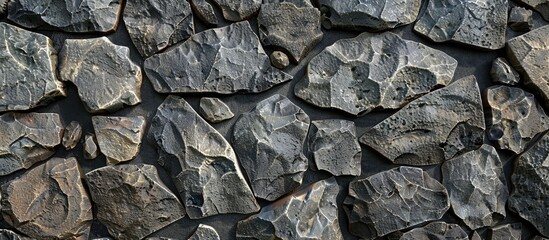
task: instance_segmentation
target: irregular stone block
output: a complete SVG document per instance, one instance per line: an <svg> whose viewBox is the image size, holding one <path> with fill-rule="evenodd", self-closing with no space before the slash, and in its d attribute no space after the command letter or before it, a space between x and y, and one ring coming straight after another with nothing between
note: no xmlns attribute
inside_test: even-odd
<svg viewBox="0 0 549 240"><path fill-rule="evenodd" d="M248 19L257 13L260 9L262 2L261 0L211 0L214 2L221 8L223 16L226 20L236 22Z"/></svg>
<svg viewBox="0 0 549 240"><path fill-rule="evenodd" d="M532 8L541 14L542 17L547 21L549 21L549 2L546 0L517 0L518 3L524 4Z"/></svg>
<svg viewBox="0 0 549 240"><path fill-rule="evenodd" d="M273 52L270 56L271 64L275 67L279 69L283 69L287 67L290 64L288 56L284 53L280 51L273 51Z"/></svg>
<svg viewBox="0 0 549 240"><path fill-rule="evenodd" d="M85 137L84 143L83 144L84 158L89 159L94 159L98 156L99 152L95 139L95 136L92 134L87 134Z"/></svg>
<svg viewBox="0 0 549 240"><path fill-rule="evenodd" d="M433 222L428 224L423 227L413 229L403 234L400 238L400 240L408 240L431 239L437 239L444 240L442 239L453 240L469 240L467 233L457 224L450 224L443 222Z"/></svg>
<svg viewBox="0 0 549 240"><path fill-rule="evenodd" d="M533 25L533 20L532 16L533 12L524 8L520 7L513 7L511 10L508 21L508 23L511 29L515 31L524 31L522 32L530 31Z"/></svg>
<svg viewBox="0 0 549 240"><path fill-rule="evenodd" d="M217 232L213 227L203 224L199 224L198 228L196 230L193 234L188 240L219 240L220 238Z"/></svg>
<svg viewBox="0 0 549 240"><path fill-rule="evenodd" d="M217 98L212 98L204 97L200 99L199 111L200 115L210 122L215 123L221 122L230 119L234 117L234 115L231 110L224 102Z"/></svg>
<svg viewBox="0 0 549 240"><path fill-rule="evenodd" d="M520 76L509 64L505 58L499 58L495 59L492 65L491 71L491 75L493 82L498 83L510 85L516 85L518 84L520 80Z"/></svg>
<svg viewBox="0 0 549 240"><path fill-rule="evenodd" d="M144 134L145 128L145 120L143 116L131 117L120 117L98 116L93 116L92 121L96 136L100 151L106 156L107 164L112 165L131 160L138 155L141 144L141 140Z"/></svg>
<svg viewBox="0 0 549 240"><path fill-rule="evenodd" d="M31 240L31 238L28 238L20 235L10 230L6 229L0 229L0 240Z"/></svg>
<svg viewBox="0 0 549 240"><path fill-rule="evenodd" d="M520 223L514 223L512 224L507 224L494 227L490 229L490 239L493 240L519 240L521 239L522 231L522 224Z"/></svg>
<svg viewBox="0 0 549 240"><path fill-rule="evenodd" d="M208 1L204 0L189 0L190 4L193 10L199 19L205 24L209 26L217 26L218 22L218 21L212 6Z"/></svg>
<svg viewBox="0 0 549 240"><path fill-rule="evenodd" d="M82 128L79 123L75 121L71 121L65 128L62 140L62 143L66 150L73 149L78 143L81 137L82 133Z"/></svg>

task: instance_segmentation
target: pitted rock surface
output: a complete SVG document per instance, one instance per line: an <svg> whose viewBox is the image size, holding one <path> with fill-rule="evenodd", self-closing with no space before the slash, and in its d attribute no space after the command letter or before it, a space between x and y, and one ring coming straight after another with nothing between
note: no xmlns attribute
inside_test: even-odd
<svg viewBox="0 0 549 240"><path fill-rule="evenodd" d="M108 165L112 165L131 160L138 154L141 146L141 140L144 134L145 128L145 120L143 116L133 117L122 117L100 116L93 116L92 121L95 132L98 145L100 150L106 157Z"/></svg>
<svg viewBox="0 0 549 240"><path fill-rule="evenodd" d="M423 227L413 229L405 233L401 236L399 240L426 240L430 239L437 240L435 239L445 240L469 240L467 233L457 224L451 224L443 222L433 222L428 224Z"/></svg>
<svg viewBox="0 0 549 240"><path fill-rule="evenodd" d="M204 97L200 99L199 111L200 115L210 122L215 123L221 122L230 119L234 117L234 115L231 110L224 102L217 98Z"/></svg>

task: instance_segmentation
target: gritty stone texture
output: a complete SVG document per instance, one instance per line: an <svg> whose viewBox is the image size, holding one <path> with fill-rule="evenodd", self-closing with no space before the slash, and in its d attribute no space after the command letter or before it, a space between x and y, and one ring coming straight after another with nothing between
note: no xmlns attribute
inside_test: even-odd
<svg viewBox="0 0 549 240"><path fill-rule="evenodd" d="M107 164L112 165L131 160L139 153L141 142L145 129L145 120L143 116L131 117L119 117L97 116L93 116L92 121L96 136L100 151L106 156Z"/></svg>
<svg viewBox="0 0 549 240"><path fill-rule="evenodd" d="M224 102L217 98L212 98L204 97L200 99L199 112L204 118L210 122L215 123L221 122L230 119L234 117L234 115L231 110Z"/></svg>
<svg viewBox="0 0 549 240"><path fill-rule="evenodd" d="M549 129L549 118L535 99L533 95L519 88L503 86L492 86L487 89L486 98L492 117L487 119L491 126L488 133L488 138L496 143L497 147L501 149L507 149L520 154L526 147L529 141L538 134Z"/></svg>
<svg viewBox="0 0 549 240"><path fill-rule="evenodd" d="M6 229L0 229L0 240L31 240L31 238L28 238L20 235L10 230Z"/></svg>
<svg viewBox="0 0 549 240"><path fill-rule="evenodd" d="M429 165L441 163L462 153L476 149L483 144L485 126L482 103L478 85L473 75L455 81L446 87L432 92L413 101L399 111L366 131L359 141L372 148L396 164L419 165Z"/></svg>
<svg viewBox="0 0 549 240"><path fill-rule="evenodd" d="M141 102L141 96L140 92L142 79L140 67L132 62L129 57L129 48L124 46L115 45L105 36L100 38L84 39L66 39L59 57L59 68L60 78L64 81L70 81L76 85L80 97L88 111L92 113L107 111L114 111L123 107L123 105L135 105Z"/></svg>
<svg viewBox="0 0 549 240"><path fill-rule="evenodd" d="M471 151L445 162L442 166L442 175L443 183L449 193L451 206L455 214L464 221L467 226L472 229L476 229L487 226L493 226L498 222L504 219L506 215L505 206L509 194L505 183L505 179L502 164L496 151L491 145L484 145L477 150Z"/></svg>
<svg viewBox="0 0 549 240"><path fill-rule="evenodd" d="M62 143L66 150L73 149L78 143L81 137L82 133L82 128L79 123L75 121L71 121L65 128L62 140Z"/></svg>
<svg viewBox="0 0 549 240"><path fill-rule="evenodd" d="M99 152L95 139L95 137L93 134L89 134L85 136L84 142L83 144L84 158L89 159L94 159L98 156Z"/></svg>
<svg viewBox="0 0 549 240"><path fill-rule="evenodd" d="M262 2L261 0L211 0L214 2L220 7L222 11L223 17L227 20L235 22L241 21L253 17L260 9Z"/></svg>
<svg viewBox="0 0 549 240"><path fill-rule="evenodd" d="M254 109L249 112L243 114L238 118L233 127L232 143L244 169L245 169L256 197L272 201L293 190L302 182L303 175L308 167L308 161L303 152L303 145L307 135L310 121L309 116L300 108L284 96L276 94L258 103Z"/></svg>
<svg viewBox="0 0 549 240"><path fill-rule="evenodd" d="M208 1L204 0L189 0L190 4L194 12L201 21L205 24L209 26L217 26L218 22L218 20L215 14L215 12L212 6Z"/></svg>
<svg viewBox="0 0 549 240"><path fill-rule="evenodd" d="M541 14L542 17L547 21L549 21L549 1L545 0L517 0L517 2L524 4L534 9Z"/></svg>
<svg viewBox="0 0 549 240"><path fill-rule="evenodd" d="M413 229L403 234L400 238L400 240L425 240L430 239L437 240L435 239L445 240L443 239L452 240L469 240L467 233L457 224L451 224L443 222L432 222L423 227Z"/></svg>
<svg viewBox="0 0 549 240"><path fill-rule="evenodd" d="M493 82L498 83L510 85L516 85L518 84L520 80L520 76L510 65L505 58L499 58L495 59L492 65L491 71L491 75Z"/></svg>
<svg viewBox="0 0 549 240"><path fill-rule="evenodd" d="M504 47L508 14L508 0L441 0L437 1L430 1L424 13L415 24L414 29L417 33L421 34L435 42L444 42L449 41L456 42L487 50L496 50Z"/></svg>
<svg viewBox="0 0 549 240"><path fill-rule="evenodd" d="M28 171L18 178L2 186L2 213L5 220L19 231L35 239L87 239L93 218L91 202L82 182L82 171L75 158L64 159L60 158L52 158L46 162Z"/></svg>
<svg viewBox="0 0 549 240"><path fill-rule="evenodd" d="M0 115L0 176L7 175L21 169L26 169L38 162L47 159L55 153L54 147L61 143L63 132L63 126L59 115L55 113L16 113L10 112Z"/></svg>
<svg viewBox="0 0 549 240"><path fill-rule="evenodd" d="M184 208L175 195L163 184L158 175L156 168L152 165L142 164L137 165L125 164L127 165L108 166L96 169L86 174L86 180L88 184L93 201L97 210L97 219L106 226L110 235L119 240L134 239L142 239L146 236L184 217L185 213Z"/></svg>
<svg viewBox="0 0 549 240"><path fill-rule="evenodd" d="M347 175L359 176L361 172L361 148L357 138L355 125L352 121L332 119L334 120L322 120L312 121L312 125L310 135L312 136L310 140L309 147L315 162L317 170L325 170L329 172L334 176Z"/></svg>
<svg viewBox="0 0 549 240"><path fill-rule="evenodd" d="M313 240L318 239L343 240L339 225L338 216L338 208L336 202L336 198L339 191L339 187L334 177L311 184L312 185L306 187L302 187L293 193L279 200L272 204L262 208L261 212L239 222L237 226L237 239L278 239L282 240L299 239L308 239Z"/></svg>
<svg viewBox="0 0 549 240"><path fill-rule="evenodd" d="M351 114L367 113L375 109L395 109L400 108L410 101L428 92L437 86L446 85L451 81L458 62L449 55L416 42L405 40L392 33L387 32L379 34L364 33L355 38L339 40L314 57L307 67L306 77L297 83L294 89L296 96L319 107L339 109Z"/></svg>
<svg viewBox="0 0 549 240"><path fill-rule="evenodd" d="M158 149L160 157L158 161L170 172L184 202L189 218L194 219L228 213L240 213L244 214L256 212L260 209L251 190L242 174L235 154L231 146L220 133L199 116L187 102L182 98L174 96L168 96L164 102L160 105L152 121L149 133L149 138Z"/></svg>
<svg viewBox="0 0 549 240"><path fill-rule="evenodd" d="M521 239L522 231L522 224L520 223L514 223L512 224L507 224L494 227L490 229L490 239L493 240L519 240Z"/></svg>
<svg viewBox="0 0 549 240"><path fill-rule="evenodd" d="M448 193L444 186L421 169L413 167L400 167L375 174L369 177L352 181L349 186L349 194L345 200L344 206L349 218L349 229L352 234L365 239L372 239L386 235L393 232L426 222L440 219L450 206Z"/></svg>
<svg viewBox="0 0 549 240"><path fill-rule="evenodd" d="M199 224L199 225L195 232L194 233L188 240L219 240L220 238L217 232L213 227L203 224Z"/></svg>
<svg viewBox="0 0 549 240"><path fill-rule="evenodd" d="M270 56L271 64L275 67L279 69L283 69L287 67L290 64L288 56L284 53L280 51L273 51L273 52Z"/></svg>
<svg viewBox="0 0 549 240"><path fill-rule="evenodd" d="M10 0L8 10L8 19L18 24L27 28L33 28L51 30L57 29L68 32L109 32L114 31L117 27L120 13L122 10L122 0L81 0L76 2L73 0Z"/></svg>
<svg viewBox="0 0 549 240"><path fill-rule="evenodd" d="M59 81L56 75L57 59L57 53L53 46L51 39L41 34L31 32L2 22L0 25L0 97L0 112L15 110L26 110L49 103L56 97L66 95L63 87L63 83Z"/></svg>
<svg viewBox="0 0 549 240"><path fill-rule="evenodd" d="M124 21L131 39L133 43L142 56L146 58L163 49L178 42L189 38L194 32L193 16L191 8L187 1L175 0L128 0L124 10Z"/></svg>
<svg viewBox="0 0 549 240"><path fill-rule="evenodd" d="M532 11L521 7L513 7L510 12L508 23L511 29L515 31L525 32L531 30L533 23L532 15L533 13Z"/></svg>

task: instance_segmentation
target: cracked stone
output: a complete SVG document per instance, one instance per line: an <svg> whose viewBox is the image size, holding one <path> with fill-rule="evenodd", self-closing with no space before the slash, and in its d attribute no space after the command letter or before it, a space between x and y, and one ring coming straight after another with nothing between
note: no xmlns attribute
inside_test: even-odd
<svg viewBox="0 0 549 240"><path fill-rule="evenodd" d="M199 111L200 115L210 122L215 123L221 122L230 119L234 117L234 115L229 107L224 102L217 98L212 98L204 97L200 99Z"/></svg>
<svg viewBox="0 0 549 240"><path fill-rule="evenodd" d="M255 196L266 200L272 201L293 190L301 184L304 173L308 167L308 161L303 152L303 147L307 134L310 122L309 116L300 108L284 96L276 94L258 103L252 111L243 114L238 118L233 127L232 142L236 152L240 159L242 166L245 170L251 183Z"/></svg>
<svg viewBox="0 0 549 240"><path fill-rule="evenodd" d="M400 238L400 240L410 240L427 239L431 239L435 240L438 239L442 240L446 239L451 240L469 240L467 233L457 224L451 224L439 221L430 223L423 227L413 229L403 234Z"/></svg>
<svg viewBox="0 0 549 240"><path fill-rule="evenodd" d="M463 153L479 148L484 140L485 125L482 102L478 85L474 76L469 76L455 81L446 87L432 92L411 102L399 111L366 131L360 138L360 142L374 149L395 164L418 165L427 165L438 164Z"/></svg>
<svg viewBox="0 0 549 240"><path fill-rule="evenodd" d="M448 193L444 186L421 169L413 167L400 167L378 173L369 177L352 181L349 186L349 194L343 203L349 219L349 229L352 234L365 239L372 239L386 235L390 233L430 221L440 219L450 206Z"/></svg>
<svg viewBox="0 0 549 240"><path fill-rule="evenodd" d="M436 87L446 85L452 80L457 64L456 60L443 52L426 46L420 43L403 39L393 33L388 32L380 34L364 33L355 38L339 40L324 50L312 59L307 67L306 77L297 83L294 90L296 96L314 105L321 107L338 109L354 115L362 113L367 113L375 109L395 109L400 108L410 101L430 91Z"/></svg>
<svg viewBox="0 0 549 240"><path fill-rule="evenodd" d="M66 150L68 150L72 149L76 146L80 139L82 134L82 128L79 123L75 121L71 121L65 128L62 140L62 143Z"/></svg>
<svg viewBox="0 0 549 240"><path fill-rule="evenodd" d="M7 183L2 186L2 212L5 220L12 226L24 234L36 239L88 239L93 217L91 203L82 181L83 173L75 158L52 158L46 162L26 172L18 178Z"/></svg>
<svg viewBox="0 0 549 240"><path fill-rule="evenodd" d="M206 30L196 34L183 43L165 52L153 56L145 60L144 65L145 72L157 92L164 93L211 92L222 94L243 93L255 93L264 91L278 84L289 80L293 77L273 67L269 63L269 58L261 46L258 38L247 21L244 21L220 28Z"/></svg>
<svg viewBox="0 0 549 240"><path fill-rule="evenodd" d="M219 240L220 238L217 232L213 227L203 224L199 224L198 228L196 230L193 234L188 240Z"/></svg>
<svg viewBox="0 0 549 240"><path fill-rule="evenodd" d="M223 17L227 20L235 22L242 21L250 18L254 16L260 9L262 2L261 0L212 0L218 6L221 8Z"/></svg>
<svg viewBox="0 0 549 240"><path fill-rule="evenodd" d="M302 187L291 194L273 203L262 208L261 212L239 222L237 226L237 239L278 239L282 240L299 239L308 239L313 240L318 239L343 240L338 219L338 208L336 202L336 198L339 192L339 187L334 177L311 184L310 186Z"/></svg>
<svg viewBox="0 0 549 240"><path fill-rule="evenodd" d="M94 159L98 156L99 152L95 139L95 136L92 134L87 134L84 139L83 148L84 154L84 158L87 159Z"/></svg>
<svg viewBox="0 0 549 240"><path fill-rule="evenodd" d="M0 112L16 110L28 110L48 103L58 96L65 96L65 91L63 87L63 83L59 81L56 75L57 59L57 53L53 46L52 40L44 35L28 31L11 25L6 23L0 23L0 96Z"/></svg>
<svg viewBox="0 0 549 240"><path fill-rule="evenodd" d="M148 137L157 148L160 156L158 162L170 172L186 207L187 213L191 219L196 219L219 214L232 213L248 214L259 211L259 207L248 184L240 170L239 164L232 147L219 132L198 115L188 103L182 98L174 96L168 96L164 102L160 105L152 121Z"/></svg>
<svg viewBox="0 0 549 240"><path fill-rule="evenodd" d="M520 76L510 65L505 58L499 58L495 59L492 65L491 71L491 75L493 82L498 83L510 85L516 85L518 84L520 80Z"/></svg>
<svg viewBox="0 0 549 240"><path fill-rule="evenodd" d="M519 240L521 239L522 231L522 224L520 223L514 223L512 224L507 224L494 227L490 229L490 239L493 240Z"/></svg>
<svg viewBox="0 0 549 240"><path fill-rule="evenodd" d="M98 145L101 152L106 156L107 164L112 165L131 160L136 157L140 150L141 142L145 129L145 120L143 116L131 117L119 117L97 116L93 116L92 121L95 132Z"/></svg>
<svg viewBox="0 0 549 240"><path fill-rule="evenodd" d="M129 57L129 48L124 46L115 45L106 37L86 39L66 39L59 56L59 68L60 78L64 81L69 81L76 85L80 97L83 102L85 107L89 112L94 113L109 111L115 111L121 108L125 105L135 105L141 102L141 96L140 92L142 79L140 67L132 62Z"/></svg>
<svg viewBox="0 0 549 240"><path fill-rule="evenodd" d="M288 56L284 53L280 51L274 51L270 56L271 64L275 67L279 69L283 69L287 67L290 64Z"/></svg>
<svg viewBox="0 0 549 240"><path fill-rule="evenodd" d="M193 10L199 19L205 24L209 26L217 26L218 24L218 20L214 10L212 6L208 1L204 0L190 0L189 2Z"/></svg>
<svg viewBox="0 0 549 240"><path fill-rule="evenodd" d="M28 238L20 235L10 230L6 229L0 229L0 240L33 240L30 238Z"/></svg>
<svg viewBox="0 0 549 240"><path fill-rule="evenodd" d="M524 32L530 31L533 25L532 11L521 7L513 7L510 12L508 23L511 29L515 31Z"/></svg>
<svg viewBox="0 0 549 240"><path fill-rule="evenodd" d="M532 8L541 14L542 17L547 21L549 21L549 2L546 0L517 0L518 3L524 4Z"/></svg>

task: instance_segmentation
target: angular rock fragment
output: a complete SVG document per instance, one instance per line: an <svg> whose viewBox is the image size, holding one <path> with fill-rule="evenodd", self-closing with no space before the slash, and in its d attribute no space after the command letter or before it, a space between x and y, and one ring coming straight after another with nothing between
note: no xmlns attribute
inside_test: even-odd
<svg viewBox="0 0 549 240"><path fill-rule="evenodd" d="M520 31L524 32L528 31L532 28L533 24L533 20L532 16L533 12L524 8L520 7L513 7L511 10L508 21L510 28L514 30L515 31Z"/></svg>
<svg viewBox="0 0 549 240"><path fill-rule="evenodd" d="M217 26L218 22L218 21L213 8L211 4L206 0L189 0L190 4L193 10L200 20L205 24L211 26Z"/></svg>
<svg viewBox="0 0 549 240"><path fill-rule="evenodd" d="M232 143L244 169L245 169L256 197L272 201L293 190L301 184L304 173L308 167L308 161L303 152L303 145L307 135L310 119L304 111L284 96L276 94L258 103L254 109L241 115L233 125Z"/></svg>
<svg viewBox="0 0 549 240"><path fill-rule="evenodd" d="M129 48L124 46L114 45L106 36L101 38L85 39L66 39L59 56L59 66L60 78L64 81L70 81L76 85L81 99L89 112L94 113L105 111L114 111L123 107L123 105L135 105L142 101L140 92L142 79L140 67L132 62L129 57Z"/></svg>
<svg viewBox="0 0 549 240"><path fill-rule="evenodd" d="M56 97L66 95L63 87L63 83L59 81L56 75L57 53L53 46L51 39L41 34L31 32L2 22L0 28L0 112L15 110L27 110L42 105L46 104L51 101Z"/></svg>
<svg viewBox="0 0 549 240"><path fill-rule="evenodd" d="M491 110L491 116L488 120L490 127L488 134L489 139L495 142L500 149L507 149L520 154L525 148L530 140L540 133L549 129L549 118L545 113L543 109L535 99L533 95L519 88L503 86L492 86L487 89L486 99Z"/></svg>
<svg viewBox="0 0 549 240"><path fill-rule="evenodd" d="M31 238L28 238L20 235L10 230L6 229L0 229L0 240L31 240Z"/></svg>
<svg viewBox="0 0 549 240"><path fill-rule="evenodd" d="M228 94L239 92L253 93L265 91L277 84L290 80L291 76L277 69L272 68L267 55L261 46L258 38L247 21L219 28L206 30L194 35L182 44L165 52L153 56L145 60L144 65L145 72L151 81L155 90L162 93L209 92Z"/></svg>
<svg viewBox="0 0 549 240"><path fill-rule="evenodd" d="M47 159L55 153L54 147L61 143L63 132L63 126L59 115L55 113L16 113L10 112L0 115L0 176L7 175L21 169L26 169L38 162Z"/></svg>
<svg viewBox="0 0 549 240"><path fill-rule="evenodd" d="M234 152L231 146L224 137L199 116L184 99L174 96L168 96L164 102L160 105L155 116L152 121L149 133L149 138L156 146L160 155L159 162L170 172L184 202L189 217L193 219L228 213L251 213L259 211L259 207L250 188L241 172Z"/></svg>
<svg viewBox="0 0 549 240"><path fill-rule="evenodd" d="M137 49L143 57L148 57L178 42L189 38L194 32L193 14L190 6L187 1L173 0L128 0L124 10L124 21L131 39Z"/></svg>
<svg viewBox="0 0 549 240"><path fill-rule="evenodd" d="M280 51L274 51L270 56L271 64L275 67L279 69L283 69L287 67L290 63L289 62L288 56L284 53Z"/></svg>
<svg viewBox="0 0 549 240"><path fill-rule="evenodd" d="M502 164L496 151L491 145L484 145L477 150L471 151L449 160L442 165L442 175L443 183L447 190L450 198L450 202L453 210L456 215L463 220L466 225L473 230L487 226L493 226L498 222L504 219L506 215L505 206L509 194L505 183L505 179Z"/></svg>
<svg viewBox="0 0 549 240"><path fill-rule="evenodd" d="M450 41L464 44L479 48L490 50L496 50L504 47L508 15L507 16L508 0L440 0L438 1L430 1L425 12L419 19L414 26L414 30L418 33L430 39L435 42L443 42Z"/></svg>
<svg viewBox="0 0 549 240"><path fill-rule="evenodd" d="M423 227L413 229L403 234L400 238L400 240L409 240L432 239L437 239L444 240L442 239L455 240L469 240L467 233L457 224L451 224L443 222L433 222L428 224Z"/></svg>
<svg viewBox="0 0 549 240"><path fill-rule="evenodd" d="M200 115L210 122L215 123L221 122L230 119L234 117L234 115L228 106L224 102L217 98L212 98L204 97L200 99L199 111Z"/></svg>
<svg viewBox="0 0 549 240"><path fill-rule="evenodd" d="M27 28L33 28L49 30L53 30L57 29L68 32L109 32L113 31L117 28L120 14L122 10L122 0L81 0L77 1L57 0L9 0L8 19Z"/></svg>
<svg viewBox="0 0 549 240"><path fill-rule="evenodd" d="M220 238L217 232L213 227L203 224L199 224L198 228L196 230L193 234L188 240L219 240Z"/></svg>
<svg viewBox="0 0 549 240"><path fill-rule="evenodd" d="M64 159L60 158L52 158L43 164L26 172L20 177L2 186L2 212L5 220L19 231L35 239L87 239L93 218L91 202L82 182L82 171L75 158Z"/></svg>
<svg viewBox="0 0 549 240"><path fill-rule="evenodd" d="M506 224L491 228L490 235L490 239L493 240L519 240L521 239L522 231L522 224L520 223L515 223L513 224Z"/></svg>
<svg viewBox="0 0 549 240"><path fill-rule="evenodd" d="M84 157L86 159L94 159L98 156L99 152L95 139L95 137L93 134L89 134L85 136L85 137L83 145Z"/></svg>
<svg viewBox="0 0 549 240"><path fill-rule="evenodd" d="M117 164L121 162L128 161L136 157L139 152L140 147L145 128L145 120L143 116L131 117L119 117L97 116L93 116L92 121L100 151L106 156L107 163L111 165Z"/></svg>
<svg viewBox="0 0 549 240"><path fill-rule="evenodd" d="M549 239L544 237L538 236L533 236L535 237L531 238L531 240L547 240Z"/></svg>
<svg viewBox="0 0 549 240"><path fill-rule="evenodd" d="M429 165L441 163L462 153L476 149L483 144L485 127L482 103L478 85L473 75L456 81L444 88L432 92L413 101L393 115L366 131L359 141L372 148L386 157L392 162L397 164L418 165Z"/></svg>
<svg viewBox="0 0 549 240"><path fill-rule="evenodd" d="M352 181L349 186L349 195L345 200L344 204L349 220L349 229L352 234L367 239L372 239L428 221L440 219L450 206L448 193L444 186L421 169L413 167L399 167L373 175L367 178Z"/></svg>
<svg viewBox="0 0 549 240"><path fill-rule="evenodd" d="M153 165L142 164L136 165L129 164L125 165L109 166L96 169L86 174L86 180L88 184L93 201L97 210L97 219L106 226L110 234L115 238L119 240L134 239L142 239L148 235L184 217L185 211L182 205L177 198L163 183L160 179L156 169Z"/></svg>
<svg viewBox="0 0 549 240"><path fill-rule="evenodd" d="M260 0L212 0L221 8L223 16L226 20L236 22L248 19L257 13L260 9L262 1Z"/></svg>
<svg viewBox="0 0 549 240"><path fill-rule="evenodd" d="M65 128L62 140L62 143L66 150L72 149L76 146L80 139L82 134L82 128L79 123L75 121L71 121Z"/></svg>
<svg viewBox="0 0 549 240"><path fill-rule="evenodd" d="M517 2L524 4L532 8L541 14L542 17L547 21L549 21L549 2L546 0L517 0Z"/></svg>
<svg viewBox="0 0 549 240"><path fill-rule="evenodd" d="M240 239L312 239L310 240L318 239L343 240L339 225L338 216L338 208L336 202L336 198L339 192L339 187L334 177L311 184L312 185L306 187L302 187L291 194L263 208L259 213L239 222L237 226L237 238Z"/></svg>
<svg viewBox="0 0 549 240"><path fill-rule="evenodd" d="M473 240L482 240L481 236L479 235L477 231L474 231L473 234L470 239Z"/></svg>
<svg viewBox="0 0 549 240"><path fill-rule="evenodd" d="M518 84L520 80L520 76L509 64L505 58L498 58L493 62L491 70L491 75L493 82L498 83L510 85L516 85Z"/></svg>
<svg viewBox="0 0 549 240"><path fill-rule="evenodd" d="M319 107L340 109L351 114L367 113L375 109L393 109L400 108L410 101L428 92L438 86L446 85L451 81L458 62L449 55L416 42L405 40L392 33L387 32L379 34L364 33L355 38L340 40L328 47L312 59L307 67L307 73L305 78L297 83L294 90L296 96Z"/></svg>

